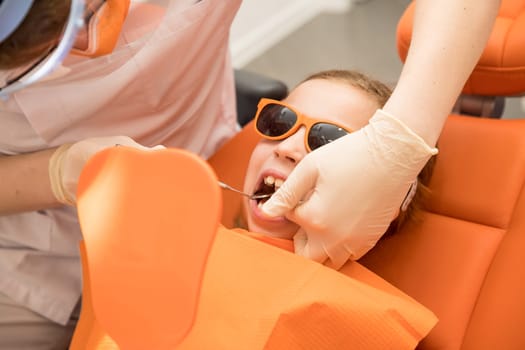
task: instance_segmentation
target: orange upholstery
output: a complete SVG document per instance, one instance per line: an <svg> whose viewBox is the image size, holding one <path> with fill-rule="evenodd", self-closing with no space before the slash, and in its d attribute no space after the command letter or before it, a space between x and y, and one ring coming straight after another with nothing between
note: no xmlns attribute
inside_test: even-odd
<svg viewBox="0 0 525 350"><path fill-rule="evenodd" d="M470 94L492 96L524 94L525 88L525 0L501 0L501 7L488 43L478 63L464 87L463 93ZM415 2L412 2L399 21L397 33L397 45L399 55L404 62L410 45Z"/></svg>
<svg viewBox="0 0 525 350"><path fill-rule="evenodd" d="M408 224L400 233L384 239L360 261L365 265L434 311L441 321L421 345L421 349L522 349L525 345L525 336L520 325L524 324L525 284L520 276L525 272L525 263L521 258L525 242L525 221L523 217L525 206L525 120L492 120L453 116L448 120L440 140L440 151L431 183L432 197L422 222Z"/></svg>

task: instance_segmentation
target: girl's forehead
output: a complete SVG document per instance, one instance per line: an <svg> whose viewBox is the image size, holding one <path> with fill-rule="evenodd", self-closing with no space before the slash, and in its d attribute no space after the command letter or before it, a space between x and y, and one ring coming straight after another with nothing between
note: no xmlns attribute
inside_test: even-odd
<svg viewBox="0 0 525 350"><path fill-rule="evenodd" d="M361 89L343 81L322 79L314 79L302 83L292 90L289 95L284 101L303 113L313 118L336 121L354 130L360 129L368 123L368 121L375 111L380 107L374 97Z"/></svg>

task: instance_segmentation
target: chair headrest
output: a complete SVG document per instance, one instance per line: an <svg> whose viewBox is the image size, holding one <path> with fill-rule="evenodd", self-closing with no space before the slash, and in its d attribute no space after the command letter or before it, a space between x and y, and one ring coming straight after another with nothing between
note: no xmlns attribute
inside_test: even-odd
<svg viewBox="0 0 525 350"><path fill-rule="evenodd" d="M477 65L464 86L463 93L490 96L502 96L521 95L525 93L525 0L502 0L500 9L487 45ZM411 39L415 0L406 9L398 24L397 33L397 47L400 58L404 62L406 58Z"/></svg>

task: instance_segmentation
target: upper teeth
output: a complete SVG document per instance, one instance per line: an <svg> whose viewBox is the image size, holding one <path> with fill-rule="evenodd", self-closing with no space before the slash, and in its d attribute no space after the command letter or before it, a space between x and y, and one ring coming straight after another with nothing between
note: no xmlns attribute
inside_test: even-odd
<svg viewBox="0 0 525 350"><path fill-rule="evenodd" d="M264 179L264 183L269 186L274 185L274 186L276 190L281 187L284 181L282 180L284 179L277 179L272 176L266 176Z"/></svg>

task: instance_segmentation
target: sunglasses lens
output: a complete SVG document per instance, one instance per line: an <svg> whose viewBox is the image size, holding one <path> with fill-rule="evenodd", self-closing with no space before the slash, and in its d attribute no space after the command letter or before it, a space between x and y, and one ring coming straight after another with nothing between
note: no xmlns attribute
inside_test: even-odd
<svg viewBox="0 0 525 350"><path fill-rule="evenodd" d="M325 123L317 123L312 126L310 131L308 135L308 145L312 151L333 141L348 134L346 130L336 125Z"/></svg>
<svg viewBox="0 0 525 350"><path fill-rule="evenodd" d="M297 120L297 115L291 110L283 106L275 104L268 104L261 110L256 123L256 127L259 132L269 137L278 137L287 133L295 124Z"/></svg>

